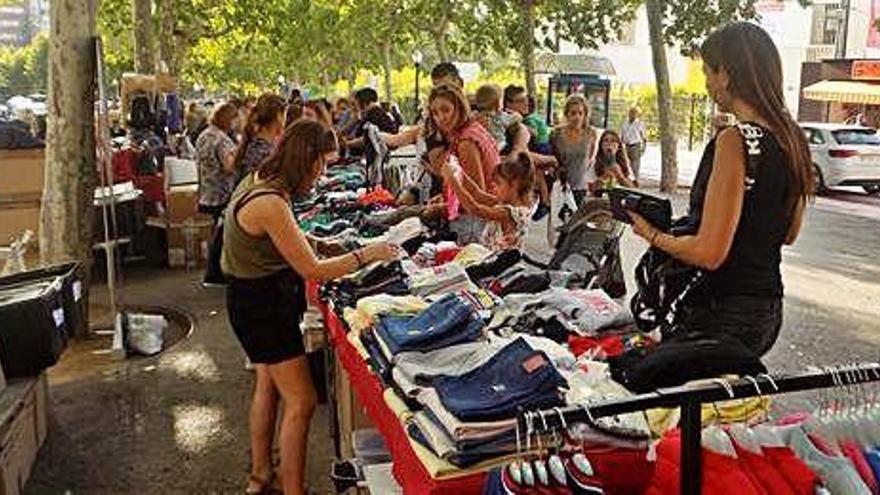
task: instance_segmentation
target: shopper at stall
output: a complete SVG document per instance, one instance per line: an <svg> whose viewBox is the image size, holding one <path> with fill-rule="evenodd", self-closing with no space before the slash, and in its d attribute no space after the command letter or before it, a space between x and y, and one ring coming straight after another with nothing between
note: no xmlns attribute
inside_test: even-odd
<svg viewBox="0 0 880 495"><path fill-rule="evenodd" d="M609 189L617 186L634 187L634 183L630 178L631 174L630 161L627 156L626 151L621 142L620 136L614 131L606 130L602 134L594 165L597 181L590 186L594 194L600 194L600 191Z"/></svg>
<svg viewBox="0 0 880 495"><path fill-rule="evenodd" d="M532 220L538 221L550 213L550 185L553 181L557 164L550 141L550 129L543 117L536 112L536 103L533 96L528 95L524 86L510 85L504 89L504 106L506 110L517 113L523 117L522 123L528 128L530 134L528 148L532 153L532 158L535 164L536 172L536 189L539 195L539 201Z"/></svg>
<svg viewBox="0 0 880 495"><path fill-rule="evenodd" d="M216 108L211 117L209 126L199 135L195 145L199 175L198 208L199 212L211 215L214 222L215 235L220 225L219 221L229 200L235 184L235 174L233 167L235 144L229 135L238 116L238 110L232 103L224 103ZM222 284L226 282L220 267L220 260L222 243L216 239L210 246L207 270L204 279L204 285Z"/></svg>
<svg viewBox="0 0 880 495"><path fill-rule="evenodd" d="M271 93L266 93L259 97L253 109L249 112L248 120L243 128L241 143L236 150L234 158L234 167L236 174L236 184L240 182L245 176L255 170L273 151L277 140L283 132L286 106L285 101L278 95Z"/></svg>
<svg viewBox="0 0 880 495"><path fill-rule="evenodd" d="M530 156L527 152L520 152L503 160L496 170L494 176L495 194L488 194L477 187L468 176L463 174L460 167L448 162L443 166L442 175L445 181L450 184L466 210L487 222L480 240L481 244L493 250L521 249L529 226L534 204L533 195L535 168Z"/></svg>
<svg viewBox="0 0 880 495"><path fill-rule="evenodd" d="M459 163L464 173L472 182L476 190L486 193L492 192L492 180L494 171L500 160L496 143L484 126L471 116L470 106L461 88L452 85L442 84L433 88L429 98L430 116L448 145L438 154L433 157L434 172L438 174L449 156L454 157ZM458 235L459 243L466 244L479 241L485 226L485 221L466 208L461 213L455 205L459 199L451 189L446 189L446 198L451 230Z"/></svg>
<svg viewBox="0 0 880 495"><path fill-rule="evenodd" d="M589 185L597 179L593 166L593 162L598 149L599 131L590 125L590 107L585 96L576 92L567 98L564 107L565 123L554 128L551 134L551 142L554 153L558 161L562 177L571 189L578 207L582 205L587 195Z"/></svg>
<svg viewBox="0 0 880 495"><path fill-rule="evenodd" d="M256 383L250 412L252 459L253 463L247 493L263 493L272 481L271 449L278 398L284 403L279 440L281 453L280 473L285 495L306 494L304 473L309 423L316 401L299 325L306 307L304 279L328 280L341 277L371 262L389 260L396 256L396 252L389 244L379 243L333 258L318 260L292 214L290 203L292 197L310 191L327 163L335 159L338 150L333 130L314 120L304 119L287 128L277 150L252 173L246 176L236 190L226 214L222 265L229 278L227 306L231 325L249 358L256 366Z"/></svg>
<svg viewBox="0 0 880 495"><path fill-rule="evenodd" d="M644 123L640 120L638 107L634 106L629 109L628 120L622 125L620 135L625 147L626 154L630 160L633 177L633 181L638 185L641 160L647 141L647 132Z"/></svg>
<svg viewBox="0 0 880 495"><path fill-rule="evenodd" d="M752 23L735 22L716 30L703 43L700 50L709 94L722 111L734 114L739 122L748 126L724 128L707 146L691 191L689 219L694 233L677 236L659 231L633 212L634 230L654 247L704 271L704 276L677 314L682 330L724 334L737 339L759 356L765 354L776 341L782 320L781 246L795 242L799 232L805 204L813 194L813 168L804 134L785 106L782 70L779 53L769 35L760 27Z"/></svg>

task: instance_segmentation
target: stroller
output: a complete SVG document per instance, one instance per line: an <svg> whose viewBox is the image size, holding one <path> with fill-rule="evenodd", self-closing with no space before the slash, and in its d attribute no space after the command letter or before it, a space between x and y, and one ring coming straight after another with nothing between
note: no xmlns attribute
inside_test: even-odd
<svg viewBox="0 0 880 495"><path fill-rule="evenodd" d="M625 225L612 217L609 200L603 196L602 198L589 198L558 230L558 237L555 244L554 252L549 262L545 264L532 262L546 269L571 271L577 275L573 285L588 289L602 288L612 298L622 298L627 292L622 269L620 251L620 241L625 229Z"/></svg>

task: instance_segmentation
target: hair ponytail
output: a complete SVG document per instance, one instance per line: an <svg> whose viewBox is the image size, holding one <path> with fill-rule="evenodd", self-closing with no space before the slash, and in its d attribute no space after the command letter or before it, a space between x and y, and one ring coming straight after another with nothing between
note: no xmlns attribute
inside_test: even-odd
<svg viewBox="0 0 880 495"><path fill-rule="evenodd" d="M279 114L283 113L286 107L284 100L278 95L271 93L265 93L259 97L254 107L249 114L243 130L241 142L237 148L234 157L233 166L236 171L241 170L246 151L252 142L257 131L257 126L264 127L270 125L278 119Z"/></svg>
<svg viewBox="0 0 880 495"><path fill-rule="evenodd" d="M518 196L524 196L530 193L534 189L535 177L535 167L532 158L528 152L518 152L507 157L503 160L496 170L496 174L507 181L518 183Z"/></svg>

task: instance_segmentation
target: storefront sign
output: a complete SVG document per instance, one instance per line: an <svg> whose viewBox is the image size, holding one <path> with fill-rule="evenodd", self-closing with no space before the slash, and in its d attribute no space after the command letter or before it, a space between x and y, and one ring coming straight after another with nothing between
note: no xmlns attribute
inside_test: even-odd
<svg viewBox="0 0 880 495"><path fill-rule="evenodd" d="M857 80L880 80L880 60L858 60L853 62L851 73L852 79Z"/></svg>

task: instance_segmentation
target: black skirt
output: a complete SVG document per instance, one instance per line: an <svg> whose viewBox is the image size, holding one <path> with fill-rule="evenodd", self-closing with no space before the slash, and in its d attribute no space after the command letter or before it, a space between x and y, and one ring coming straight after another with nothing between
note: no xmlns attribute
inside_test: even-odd
<svg viewBox="0 0 880 495"><path fill-rule="evenodd" d="M301 277L292 270L282 270L272 275L255 279L245 279L230 277L227 292L227 307L230 323L238 339L251 362L261 364L276 364L305 354L303 339L300 327L303 315L307 308L304 283Z"/></svg>

